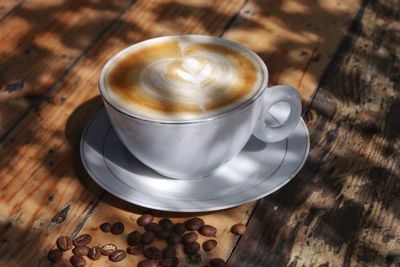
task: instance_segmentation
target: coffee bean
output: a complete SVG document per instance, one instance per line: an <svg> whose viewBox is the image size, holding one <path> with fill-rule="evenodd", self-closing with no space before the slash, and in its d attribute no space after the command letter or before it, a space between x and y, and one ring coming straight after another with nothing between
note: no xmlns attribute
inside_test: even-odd
<svg viewBox="0 0 400 267"><path fill-rule="evenodd" d="M109 256L109 260L113 262L117 262L121 261L126 258L126 252L123 250L117 250L115 251L111 254Z"/></svg>
<svg viewBox="0 0 400 267"><path fill-rule="evenodd" d="M174 225L172 221L168 218L164 218L160 220L159 223L159 224L163 229L170 230L172 229Z"/></svg>
<svg viewBox="0 0 400 267"><path fill-rule="evenodd" d="M231 232L236 235L242 235L246 232L247 228L246 225L242 224L243 223L239 223L234 225L231 227Z"/></svg>
<svg viewBox="0 0 400 267"><path fill-rule="evenodd" d="M154 260L143 260L138 263L137 267L158 267L160 266L158 261Z"/></svg>
<svg viewBox="0 0 400 267"><path fill-rule="evenodd" d="M196 241L198 239L198 235L197 234L193 232L191 232L184 234L182 237L181 243L182 242L184 244L188 244L188 243Z"/></svg>
<svg viewBox="0 0 400 267"><path fill-rule="evenodd" d="M148 223L150 224L146 224L145 227L145 228L147 231L156 232L160 231L162 229L160 225L156 223Z"/></svg>
<svg viewBox="0 0 400 267"><path fill-rule="evenodd" d="M208 225L204 225L199 229L199 233L205 236L210 237L215 237L217 232L217 230L214 226Z"/></svg>
<svg viewBox="0 0 400 267"><path fill-rule="evenodd" d="M76 255L83 256L87 256L88 253L90 248L88 246L84 245L79 245L81 246L77 246L72 249L72 253Z"/></svg>
<svg viewBox="0 0 400 267"><path fill-rule="evenodd" d="M110 255L118 249L117 246L111 243L107 244L101 247L101 254L105 256L109 256Z"/></svg>
<svg viewBox="0 0 400 267"><path fill-rule="evenodd" d="M111 231L112 224L111 226L111 224L106 222L106 223L101 224L100 227L101 231L106 232L106 233Z"/></svg>
<svg viewBox="0 0 400 267"><path fill-rule="evenodd" d="M213 249L217 246L217 241L215 240L208 240L204 242L203 242L202 246L203 250L207 252L212 250Z"/></svg>
<svg viewBox="0 0 400 267"><path fill-rule="evenodd" d="M173 233L167 238L168 245L169 244L173 245L178 243L181 242L181 236L177 234Z"/></svg>
<svg viewBox="0 0 400 267"><path fill-rule="evenodd" d="M144 232L146 233L142 234L140 242L142 243L140 244L147 245L153 242L155 238L155 234L152 232Z"/></svg>
<svg viewBox="0 0 400 267"><path fill-rule="evenodd" d="M182 235L186 230L185 225L182 223L178 223L173 226L173 231L177 234Z"/></svg>
<svg viewBox="0 0 400 267"><path fill-rule="evenodd" d="M87 256L89 258L92 260L96 260L100 259L101 255L101 248L97 246L91 248L90 249Z"/></svg>
<svg viewBox="0 0 400 267"><path fill-rule="evenodd" d="M228 266L225 262L225 261L219 258L214 258L209 261L209 265L213 267L228 267Z"/></svg>
<svg viewBox="0 0 400 267"><path fill-rule="evenodd" d="M92 239L92 237L88 234L84 234L82 235L81 235L77 237L73 240L73 244L76 246L80 246L87 245Z"/></svg>
<svg viewBox="0 0 400 267"><path fill-rule="evenodd" d="M132 245L134 246L129 246L126 250L128 254L135 255L139 255L143 253L143 246L141 245Z"/></svg>
<svg viewBox="0 0 400 267"><path fill-rule="evenodd" d="M196 253L192 255L188 255L187 258L187 260L188 262L193 264L197 264L201 263L202 259L201 255L200 253Z"/></svg>
<svg viewBox="0 0 400 267"><path fill-rule="evenodd" d="M161 229L160 231L156 232L156 237L159 239L165 239L167 238L173 233L172 230L166 229Z"/></svg>
<svg viewBox="0 0 400 267"><path fill-rule="evenodd" d="M120 234L124 232L124 224L120 222L116 222L118 223L114 223L111 228L111 233L115 235L116 235Z"/></svg>
<svg viewBox="0 0 400 267"><path fill-rule="evenodd" d="M72 249L73 245L72 239L67 236L62 236L57 239L56 243L59 249L61 249L63 251L67 251L71 249Z"/></svg>
<svg viewBox="0 0 400 267"><path fill-rule="evenodd" d="M196 242L191 242L189 243L184 245L184 253L187 254L191 255L194 254L199 251L200 247L200 244Z"/></svg>
<svg viewBox="0 0 400 267"><path fill-rule="evenodd" d="M200 229L205 223L203 222L205 221L200 218L196 217L188 220L184 223L185 226L188 231L196 231Z"/></svg>
<svg viewBox="0 0 400 267"><path fill-rule="evenodd" d="M149 259L157 260L161 259L162 254L161 250L156 247L149 247L145 249L143 253L144 256Z"/></svg>
<svg viewBox="0 0 400 267"><path fill-rule="evenodd" d="M153 222L154 218L155 217L149 214L145 214L141 216L137 219L137 224L142 227L152 222Z"/></svg>
<svg viewBox="0 0 400 267"><path fill-rule="evenodd" d="M48 260L54 263L58 261L62 258L63 254L63 251L59 249L53 249L49 251L47 257Z"/></svg>
<svg viewBox="0 0 400 267"><path fill-rule="evenodd" d="M160 262L159 262L162 267L174 267L178 265L179 261L180 260L176 257L172 257L174 258L169 258L160 260Z"/></svg>
<svg viewBox="0 0 400 267"><path fill-rule="evenodd" d="M73 255L70 259L70 263L71 263L73 267L82 267L86 265L86 260L81 256L77 255Z"/></svg>
<svg viewBox="0 0 400 267"><path fill-rule="evenodd" d="M139 231L136 230L128 234L127 238L127 242L129 246L132 246L140 244L141 234Z"/></svg>
<svg viewBox="0 0 400 267"><path fill-rule="evenodd" d="M162 254L163 259L172 258L176 257L177 254L176 247L172 245L169 245L163 249Z"/></svg>

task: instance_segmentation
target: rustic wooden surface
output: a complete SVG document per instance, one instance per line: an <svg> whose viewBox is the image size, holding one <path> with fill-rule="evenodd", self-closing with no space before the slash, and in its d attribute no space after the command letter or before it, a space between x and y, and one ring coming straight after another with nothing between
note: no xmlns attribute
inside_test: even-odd
<svg viewBox="0 0 400 267"><path fill-rule="evenodd" d="M304 115L311 133L312 148L309 160L299 175L280 191L259 201L224 211L200 214L207 222L218 226L218 249L209 254L203 254L203 260L216 256L228 259L232 266L379 266L400 264L399 214L397 210L400 198L399 190L398 153L400 124L396 115L400 112L399 81L399 6L396 0L370 1L310 1L244 1L63 1L23 0L0 2L0 156L0 266L47 266L46 253L60 234L74 235L90 232L100 245L112 239L96 229L102 221L125 221L128 230L135 227L133 221L146 210L122 201L101 190L88 176L80 162L78 146L83 127L101 105L98 95L97 78L102 65L114 53L130 44L153 36L182 33L191 33L217 35L243 43L261 55L270 69L270 84L286 83L298 88L306 108ZM248 221L249 232L238 241L228 231L230 224ZM175 222L193 215L154 212L160 216L171 216ZM127 261L115 265L135 264L140 257L129 257ZM122 245L124 235L111 240ZM111 263L104 260L91 265L103 266ZM67 265L68 260L65 256L60 266Z"/></svg>
<svg viewBox="0 0 400 267"><path fill-rule="evenodd" d="M281 190L259 202L248 225L253 231L241 239L230 260L233 266L400 266L400 219L399 215L400 193L399 149L400 119L400 51L398 45L400 41L399 1L393 0L364 2L355 21L323 78L316 94L304 115L311 134L311 152L305 167L296 178Z"/></svg>

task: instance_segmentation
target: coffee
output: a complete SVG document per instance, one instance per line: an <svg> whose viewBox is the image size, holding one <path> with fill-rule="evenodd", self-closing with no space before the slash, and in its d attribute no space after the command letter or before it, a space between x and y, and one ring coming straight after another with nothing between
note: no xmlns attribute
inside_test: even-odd
<svg viewBox="0 0 400 267"><path fill-rule="evenodd" d="M114 106L132 115L147 119L172 119L180 120L205 118L235 108L255 96L260 89L263 79L260 64L254 56L240 46L232 44L227 40L206 37L202 38L181 37L157 38L137 44L126 50L112 62L104 77L104 82L108 96Z"/></svg>

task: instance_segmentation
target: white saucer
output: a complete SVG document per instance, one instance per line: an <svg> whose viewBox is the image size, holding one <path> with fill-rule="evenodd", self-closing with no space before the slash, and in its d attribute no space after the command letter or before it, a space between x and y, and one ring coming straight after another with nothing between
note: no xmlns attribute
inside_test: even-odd
<svg viewBox="0 0 400 267"><path fill-rule="evenodd" d="M148 168L135 158L123 145L115 133L103 107L88 125L82 137L80 150L83 163L86 169L95 182L103 188L114 195L129 202L146 207L159 210L185 212L194 212L218 210L236 206L259 199L276 191L290 181L298 172L304 164L308 154L310 142L307 127L302 119L292 135L283 141L276 143L265 143L252 136L243 150L233 159L216 171L213 175L203 178L192 180L178 180L165 177ZM277 118L279 122L284 120Z"/></svg>

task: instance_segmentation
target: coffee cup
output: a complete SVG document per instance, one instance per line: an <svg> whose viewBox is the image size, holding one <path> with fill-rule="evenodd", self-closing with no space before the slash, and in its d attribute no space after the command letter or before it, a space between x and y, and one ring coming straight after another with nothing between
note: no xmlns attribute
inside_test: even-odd
<svg viewBox="0 0 400 267"><path fill-rule="evenodd" d="M301 100L296 90L286 85L280 85L267 88L268 78L268 70L262 59L255 53L241 44L217 37L197 35L177 35L153 38L134 44L114 55L104 66L99 77L99 87L106 110L114 129L124 145L137 159L155 171L167 177L179 179L193 179L208 176L239 153L252 135L266 142L277 142L287 138L299 123L301 111ZM291 107L286 122L276 127L266 124L266 117L270 108L278 102L285 102Z"/></svg>

